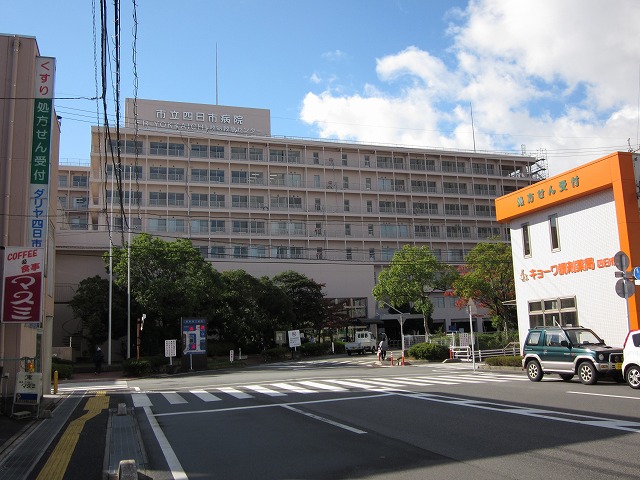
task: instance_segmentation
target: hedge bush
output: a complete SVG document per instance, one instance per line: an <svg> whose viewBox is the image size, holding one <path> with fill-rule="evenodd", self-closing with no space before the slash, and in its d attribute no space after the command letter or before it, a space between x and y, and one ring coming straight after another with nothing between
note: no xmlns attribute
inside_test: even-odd
<svg viewBox="0 0 640 480"><path fill-rule="evenodd" d="M122 365L123 372L125 376L145 376L157 372L165 370L166 362L166 358L163 356L156 356L152 357L145 357L138 359L133 359L125 360Z"/></svg>
<svg viewBox="0 0 640 480"><path fill-rule="evenodd" d="M503 366L522 367L522 356L497 356L495 357L488 357L482 361L488 365L495 366Z"/></svg>
<svg viewBox="0 0 640 480"><path fill-rule="evenodd" d="M207 356L211 357L214 356L218 356L229 357L229 352L232 350L236 351L235 345L231 342L209 341L207 343Z"/></svg>
<svg viewBox="0 0 640 480"><path fill-rule="evenodd" d="M69 362L64 362L53 361L51 369L51 378L53 381L53 375L55 371L58 371L58 380L71 379L73 375L73 365Z"/></svg>
<svg viewBox="0 0 640 480"><path fill-rule="evenodd" d="M282 360L286 358L290 358L291 354L289 347L277 347L273 348L267 349L262 352L263 358L264 356L265 361L271 361Z"/></svg>
<svg viewBox="0 0 640 480"><path fill-rule="evenodd" d="M330 343L303 343L300 347L301 354L306 357L317 356L321 356L327 354L330 350Z"/></svg>
<svg viewBox="0 0 640 480"><path fill-rule="evenodd" d="M408 355L416 359L424 360L441 361L449 358L449 349L447 346L428 343L420 343L412 346L408 351Z"/></svg>

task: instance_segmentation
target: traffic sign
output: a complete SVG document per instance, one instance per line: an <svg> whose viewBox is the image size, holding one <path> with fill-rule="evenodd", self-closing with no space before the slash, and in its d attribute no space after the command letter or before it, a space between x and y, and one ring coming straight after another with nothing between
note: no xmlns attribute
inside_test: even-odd
<svg viewBox="0 0 640 480"><path fill-rule="evenodd" d="M616 293L622 298L628 298L634 294L635 290L635 286L634 282L628 279L624 278L620 278L616 283L615 288Z"/></svg>
<svg viewBox="0 0 640 480"><path fill-rule="evenodd" d="M633 275L636 280L640 280L640 267L634 267L633 270Z"/></svg>
<svg viewBox="0 0 640 480"><path fill-rule="evenodd" d="M626 271L630 264L630 261L628 256L625 252L621 251L620 251L615 254L614 259L614 263L618 270L622 271Z"/></svg>

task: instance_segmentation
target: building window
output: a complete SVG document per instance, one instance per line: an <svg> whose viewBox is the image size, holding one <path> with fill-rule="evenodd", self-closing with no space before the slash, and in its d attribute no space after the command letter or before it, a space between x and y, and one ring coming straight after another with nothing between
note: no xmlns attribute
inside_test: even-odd
<svg viewBox="0 0 640 480"><path fill-rule="evenodd" d="M352 248L347 248L346 251L346 260L352 260Z"/></svg>
<svg viewBox="0 0 640 480"><path fill-rule="evenodd" d="M528 223L526 223L521 226L522 231L523 253L524 257L527 258L531 257L531 253L530 232L530 227Z"/></svg>
<svg viewBox="0 0 640 480"><path fill-rule="evenodd" d="M173 143L169 143L169 145L168 152L169 156L184 156L185 149L185 145L183 144Z"/></svg>
<svg viewBox="0 0 640 480"><path fill-rule="evenodd" d="M349 224L345 224L345 236L351 236L351 225Z"/></svg>
<svg viewBox="0 0 640 480"><path fill-rule="evenodd" d="M323 257L323 249L321 247L317 247L316 250L316 259L322 259Z"/></svg>
<svg viewBox="0 0 640 480"><path fill-rule="evenodd" d="M234 246L233 249L233 254L234 258L248 258L248 247L244 246Z"/></svg>
<svg viewBox="0 0 640 480"><path fill-rule="evenodd" d="M341 157L343 166L347 166L348 164L347 154L345 153L343 153Z"/></svg>
<svg viewBox="0 0 640 480"><path fill-rule="evenodd" d="M214 146L210 146L210 157L213 158L224 158L224 146L212 145Z"/></svg>
<svg viewBox="0 0 640 480"><path fill-rule="evenodd" d="M167 143L165 142L150 142L150 149L149 151L150 155L161 155L166 156L167 154Z"/></svg>
<svg viewBox="0 0 640 480"><path fill-rule="evenodd" d="M374 236L374 225L372 224L368 224L368 235L370 236Z"/></svg>
<svg viewBox="0 0 640 480"><path fill-rule="evenodd" d="M211 233L218 233L225 232L225 221L223 220L212 220L210 221Z"/></svg>
<svg viewBox="0 0 640 480"><path fill-rule="evenodd" d="M185 232L185 220L183 219L169 219L168 224L168 231L171 232Z"/></svg>
<svg viewBox="0 0 640 480"><path fill-rule="evenodd" d="M345 199L344 202L344 210L345 212L349 212L350 210L350 201L347 199Z"/></svg>
<svg viewBox="0 0 640 480"><path fill-rule="evenodd" d="M375 259L375 248L370 248L369 251L369 260L374 261Z"/></svg>
<svg viewBox="0 0 640 480"><path fill-rule="evenodd" d="M557 325L566 326L579 326L576 297L564 297L562 298L556 298L531 301L528 302L529 319L531 328L542 326L553 326Z"/></svg>
<svg viewBox="0 0 640 480"><path fill-rule="evenodd" d="M558 222L558 218L557 214L549 215L549 224L551 244L551 248L554 252L560 250L559 239Z"/></svg>
<svg viewBox="0 0 640 480"><path fill-rule="evenodd" d="M225 256L225 247L223 246L215 246L211 247L211 257L216 258L224 258Z"/></svg>
<svg viewBox="0 0 640 480"><path fill-rule="evenodd" d="M370 167L370 157L369 155L365 155L364 158L364 166L366 167Z"/></svg>
<svg viewBox="0 0 640 480"><path fill-rule="evenodd" d="M313 152L313 164L318 165L319 163L319 152Z"/></svg>
<svg viewBox="0 0 640 480"><path fill-rule="evenodd" d="M86 175L73 175L72 178L72 186L75 187L79 187L86 188L88 185L88 176Z"/></svg>
<svg viewBox="0 0 640 480"><path fill-rule="evenodd" d="M232 184L247 184L248 182L248 172L240 171L232 171Z"/></svg>
<svg viewBox="0 0 640 480"><path fill-rule="evenodd" d="M191 145L191 156L194 158L208 158L208 149L207 145L197 145L193 144L195 145Z"/></svg>
<svg viewBox="0 0 640 480"><path fill-rule="evenodd" d="M191 233L194 234L204 233L208 233L208 222L205 220L191 220Z"/></svg>
<svg viewBox="0 0 640 480"><path fill-rule="evenodd" d="M264 159L263 153L263 149L261 148L250 148L249 151L249 159L255 161L263 161Z"/></svg>
<svg viewBox="0 0 640 480"><path fill-rule="evenodd" d="M68 184L68 179L67 175L58 175L58 187L66 187Z"/></svg>
<svg viewBox="0 0 640 480"><path fill-rule="evenodd" d="M247 148L243 147L231 147L231 159L234 160L246 160L247 158Z"/></svg>
<svg viewBox="0 0 640 480"><path fill-rule="evenodd" d="M225 172L221 170L210 170L209 174L210 182L213 183L224 183L225 181Z"/></svg>
<svg viewBox="0 0 640 480"><path fill-rule="evenodd" d="M344 176L343 179L343 188L345 189L349 189L349 178L346 176Z"/></svg>

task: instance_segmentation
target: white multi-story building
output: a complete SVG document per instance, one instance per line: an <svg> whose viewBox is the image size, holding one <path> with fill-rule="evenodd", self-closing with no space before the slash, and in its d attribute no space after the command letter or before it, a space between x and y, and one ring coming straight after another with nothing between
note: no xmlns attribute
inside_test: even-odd
<svg viewBox="0 0 640 480"><path fill-rule="evenodd" d="M494 199L541 180L536 159L528 156L452 151L270 136L269 110L129 99L126 103L126 122L117 135L112 125L106 139L104 127L92 127L91 166L61 165L58 179L59 199L63 212L58 227L57 271L59 303L68 299L80 279L105 272L101 254L108 249L110 236L118 246L128 239L127 227L169 240L187 236L217 270L244 269L250 274L271 276L286 270L296 270L323 284L329 298L349 299L353 317L374 323L378 312L371 292L379 271L391 261L394 252L406 244L429 247L440 260L455 264L463 263L466 255L479 241L509 241L507 228L496 222ZM454 307L452 299L435 294L432 299L436 308L433 317L444 329L468 327L468 316ZM69 315L61 304L55 318Z"/></svg>

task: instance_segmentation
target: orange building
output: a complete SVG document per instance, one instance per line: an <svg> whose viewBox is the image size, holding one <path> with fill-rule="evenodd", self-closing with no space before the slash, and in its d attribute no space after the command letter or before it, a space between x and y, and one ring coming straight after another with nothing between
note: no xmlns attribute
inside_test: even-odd
<svg viewBox="0 0 640 480"><path fill-rule="evenodd" d="M591 328L612 345L622 345L629 328L639 328L640 306L633 281L621 279L615 255L628 258L627 277L640 262L640 217L637 191L638 177L636 171L639 156L628 152L617 152L496 199L496 218L510 227L516 289L516 298L520 338L524 339L528 329L534 326L558 323L565 325L579 325Z"/></svg>

